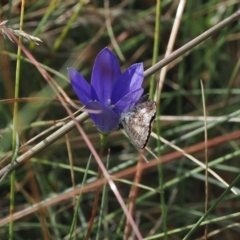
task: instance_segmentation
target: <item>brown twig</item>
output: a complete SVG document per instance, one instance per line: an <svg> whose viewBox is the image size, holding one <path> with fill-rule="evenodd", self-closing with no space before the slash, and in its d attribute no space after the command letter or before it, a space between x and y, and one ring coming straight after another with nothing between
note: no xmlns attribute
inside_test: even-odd
<svg viewBox="0 0 240 240"><path fill-rule="evenodd" d="M139 189L140 188L136 185L133 185L130 192L129 197L129 211L132 216L134 216L135 206L135 201L138 195ZM145 161L142 154L139 156L139 160L136 168L136 172L134 180L134 183L139 184L141 181L142 176L143 172L141 166ZM124 231L124 239L127 240L129 239L129 236L131 232L131 227L128 221L126 221L126 223ZM141 150L144 151L146 150Z"/></svg>
<svg viewBox="0 0 240 240"><path fill-rule="evenodd" d="M91 217L90 218L89 222L88 229L85 239L86 240L90 239L90 236L92 228L96 214L98 207L99 198L101 189L102 189L102 187L98 187L96 190L95 194L94 203L92 209ZM102 177L102 172L100 168L98 166L98 177L96 177L100 180ZM100 158L103 159L103 155L104 147L101 147L99 155Z"/></svg>

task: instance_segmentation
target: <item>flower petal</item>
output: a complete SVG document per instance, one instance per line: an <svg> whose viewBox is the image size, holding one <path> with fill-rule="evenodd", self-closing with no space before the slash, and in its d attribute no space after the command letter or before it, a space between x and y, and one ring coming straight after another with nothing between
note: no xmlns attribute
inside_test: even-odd
<svg viewBox="0 0 240 240"><path fill-rule="evenodd" d="M137 89L141 88L142 83L144 78L144 72L143 65L142 63L138 63L129 67L122 75L119 79L114 88L111 96L112 104L114 104L126 95L131 92Z"/></svg>
<svg viewBox="0 0 240 240"><path fill-rule="evenodd" d="M136 90L132 92L131 92L125 96L120 100L118 101L113 109L113 111L117 114L121 114L122 112L126 112L132 109L137 102L140 98L143 93L144 89L142 88L140 88Z"/></svg>
<svg viewBox="0 0 240 240"><path fill-rule="evenodd" d="M86 108L90 110L99 110L102 112L94 114L92 113L89 114L98 130L104 134L117 129L119 120L119 115L118 115L109 108L105 107L105 106L98 102L94 101L95 102L90 102L86 104Z"/></svg>
<svg viewBox="0 0 240 240"><path fill-rule="evenodd" d="M71 83L73 89L76 94L81 101L83 105L84 105L88 104L86 103L92 100L91 97L91 88L87 81L82 76L82 75L77 72L74 68L68 68L68 73Z"/></svg>
<svg viewBox="0 0 240 240"><path fill-rule="evenodd" d="M109 99L111 99L112 92L113 88L114 87L116 82L121 75L121 71L120 66L116 57L108 48L104 48L98 55L96 58L94 65L92 74L91 83L97 94L100 103L101 103L106 106L110 105L109 104Z"/></svg>
<svg viewBox="0 0 240 240"><path fill-rule="evenodd" d="M99 103L99 100L95 90L91 84L91 93L92 101L98 101Z"/></svg>

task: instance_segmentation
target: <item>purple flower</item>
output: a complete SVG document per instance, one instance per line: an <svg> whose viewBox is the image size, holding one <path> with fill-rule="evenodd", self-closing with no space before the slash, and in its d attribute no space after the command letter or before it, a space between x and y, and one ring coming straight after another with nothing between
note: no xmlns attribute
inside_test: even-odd
<svg viewBox="0 0 240 240"><path fill-rule="evenodd" d="M134 64L127 69L122 75L120 66L116 57L108 48L104 48L96 57L92 73L91 84L86 81L83 76L79 74L74 68L68 68L69 77L74 91L86 109L101 111L98 113L91 113L89 114L98 130L104 134L117 129L121 114L132 109L141 96L143 92L142 84L144 76L143 72L143 64L141 63Z"/></svg>

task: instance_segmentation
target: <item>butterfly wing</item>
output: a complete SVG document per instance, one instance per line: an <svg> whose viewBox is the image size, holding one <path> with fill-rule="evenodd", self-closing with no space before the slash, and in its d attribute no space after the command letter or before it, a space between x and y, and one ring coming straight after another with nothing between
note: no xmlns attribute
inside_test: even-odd
<svg viewBox="0 0 240 240"><path fill-rule="evenodd" d="M147 100L149 101L141 102L137 103L132 110L124 114L121 121L121 125L122 125L129 138L134 145L139 148L144 148L146 145L148 141L151 131L151 123L153 120L155 116L156 112L156 103L151 100Z"/></svg>

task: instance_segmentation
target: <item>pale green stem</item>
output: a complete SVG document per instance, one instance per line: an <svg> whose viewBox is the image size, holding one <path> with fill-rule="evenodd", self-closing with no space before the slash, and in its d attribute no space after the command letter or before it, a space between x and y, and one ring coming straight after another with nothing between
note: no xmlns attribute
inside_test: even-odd
<svg viewBox="0 0 240 240"><path fill-rule="evenodd" d="M161 11L161 0L157 0L156 11L155 26L154 39L153 56L152 61L152 65L154 65L156 64L158 60L158 56L160 41L160 29ZM151 76L150 85L150 98L153 99L155 88L156 90L156 80L155 82L156 76L154 75Z"/></svg>
<svg viewBox="0 0 240 240"><path fill-rule="evenodd" d="M72 223L69 235L69 238L67 239L72 239L72 235L74 231L75 226L78 214L78 212L80 205L82 197L82 195L81 193L78 197L77 203L74 214ZM86 170L83 177L82 185L83 187L86 182L88 173L88 172L90 165L91 159L90 157L86 167Z"/></svg>
<svg viewBox="0 0 240 240"><path fill-rule="evenodd" d="M17 143L18 139L17 138L17 133L18 117L17 119L18 111L18 101L14 102L13 117L13 125L12 142L12 146L13 156L16 155ZM14 97L17 98L19 97L20 74L21 53L21 49L20 46L18 46L17 55L16 73L15 84L15 90ZM12 215L14 211L15 195L15 172L14 170L11 174L11 180L10 199L10 215ZM21 0L21 7L20 26L20 30L24 29L23 28L24 9L25 5L25 0ZM14 226L14 222L10 220L9 229L9 238L10 240L14 239L14 232L13 228ZM20 43L21 41L21 36L19 39ZM13 161L15 161L14 158Z"/></svg>
<svg viewBox="0 0 240 240"><path fill-rule="evenodd" d="M33 36L37 37L42 30L43 32L44 26L47 22L47 21L58 5L61 1L62 0L51 0L51 1L41 20L38 24L37 27L32 34ZM30 47L31 51L36 45L33 41L32 43L31 41L29 49Z"/></svg>
<svg viewBox="0 0 240 240"><path fill-rule="evenodd" d="M154 42L152 65L156 64L158 60L159 49L160 41L160 31L161 11L161 0L157 0L156 11L155 25ZM160 164L158 165L159 181L161 196L161 209L162 217L161 215L163 226L163 230L165 234L163 239L167 239L167 235L166 216L166 208L164 195L163 184L163 174L162 165ZM155 94L156 84L156 79L155 75L151 75L150 86L150 98L153 98L154 94ZM157 135L160 136L160 121L156 121L156 127ZM158 100L157 107L157 119L160 115L160 104ZM162 155L161 154L160 145L160 141L157 141L158 156ZM161 93L156 93L158 95Z"/></svg>

